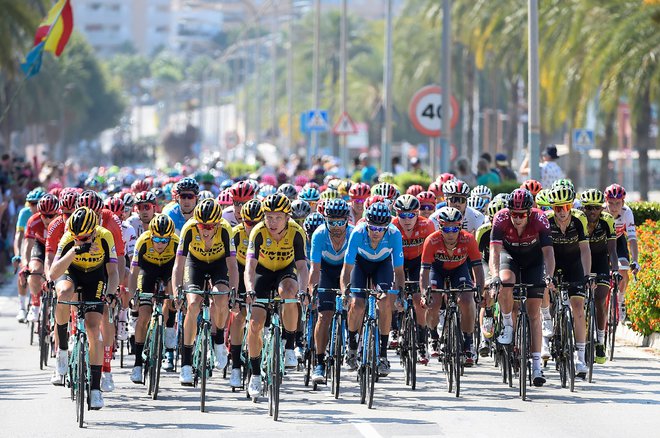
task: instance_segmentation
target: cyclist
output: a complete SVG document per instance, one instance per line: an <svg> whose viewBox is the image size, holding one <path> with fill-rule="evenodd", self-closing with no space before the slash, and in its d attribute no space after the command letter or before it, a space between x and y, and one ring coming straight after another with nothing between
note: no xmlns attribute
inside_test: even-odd
<svg viewBox="0 0 660 438"><path fill-rule="evenodd" d="M155 196L152 192L146 191L135 194L135 212L128 220L133 227L137 235L142 235L149 228L149 224L156 213L157 205L157 201Z"/></svg>
<svg viewBox="0 0 660 438"><path fill-rule="evenodd" d="M291 209L291 201L280 192L266 197L262 203L265 221L255 226L250 235L245 272L245 281L248 303L252 303L252 295L262 299L270 297L270 291L277 289L282 299L295 299L297 291L306 291L308 284L308 271L306 258L304 230L290 217ZM257 397L261 390L261 352L263 345L262 332L266 317L265 308L259 303L253 303L248 332L248 347L252 375L249 383L248 392L251 397ZM286 368L296 367L298 363L294 350L295 346L295 339L299 316L297 303L287 303L282 305L285 345L285 353L284 364Z"/></svg>
<svg viewBox="0 0 660 438"><path fill-rule="evenodd" d="M293 185L289 183L284 183L278 187L277 192L280 193L284 194L292 202L297 199L298 195L298 192L294 185Z"/></svg>
<svg viewBox="0 0 660 438"><path fill-rule="evenodd" d="M180 285L185 284L186 290L204 290L205 275L209 275L213 290L227 293L213 296L211 311L216 331L213 337L217 370L226 367L228 354L224 342L224 330L229 311L228 304L228 294L230 288L238 289L238 269L235 256L235 250L232 238L232 230L228 222L221 217L221 208L214 199L205 199L195 207L194 215L183 227L173 270L173 284ZM203 299L201 295L189 293L187 297L187 311L184 323L184 342L182 354L182 365L180 373L180 383L185 386L193 385L192 355L193 346L197 333L197 321Z"/></svg>
<svg viewBox="0 0 660 438"><path fill-rule="evenodd" d="M532 196L536 197L537 195L543 188L540 182L536 180L530 179L525 181L521 184L520 188L528 190L532 195Z"/></svg>
<svg viewBox="0 0 660 438"><path fill-rule="evenodd" d="M484 215L474 209L467 206L467 199L470 193L470 188L465 182L458 180L450 180L443 184L442 189L448 206L458 209L461 214L463 219L462 228L463 229L474 235L477 228L483 224L485 220ZM440 226L438 218L440 213L437 211L429 217L434 223L438 230Z"/></svg>
<svg viewBox="0 0 660 438"><path fill-rule="evenodd" d="M614 218L608 213L604 211L604 195L600 190L590 189L581 193L579 199L587 219L587 229L590 246L592 262L592 272L601 277L597 282L594 296L595 300L597 328L597 337L595 347L595 362L601 364L605 363L606 359L604 340L607 318L606 300L609 290L609 283L606 277L609 274L618 275L618 260L616 238L616 233L614 225Z"/></svg>
<svg viewBox="0 0 660 438"><path fill-rule="evenodd" d="M230 386L236 388L241 386L241 368L242 364L241 354L246 317L245 298L246 291L244 278L249 239L252 229L263 220L264 215L262 209L261 202L255 199L250 199L242 206L240 214L242 221L232 229L233 235L234 245L236 249L236 259L238 267L239 279L238 290L238 301L240 305L238 311L234 311L230 327L230 352L232 363L232 368L230 378Z"/></svg>
<svg viewBox="0 0 660 438"><path fill-rule="evenodd" d="M422 251L425 240L435 231L434 223L420 216L420 201L412 195L406 194L397 198L394 204L394 209L397 216L392 220L392 224L401 232L404 258L404 271L406 275L406 280L418 282L420 277ZM414 303L417 321L418 363L427 364L428 360L426 353L425 336L428 319L428 315L421 303L421 295L418 289L414 295Z"/></svg>
<svg viewBox="0 0 660 438"><path fill-rule="evenodd" d="M168 215L174 221L176 234L180 235L181 230L187 221L192 217L194 209L197 203L197 197L199 193L199 186L196 180L189 177L184 177L172 187L172 197L174 202L170 204L163 209L163 213Z"/></svg>
<svg viewBox="0 0 660 438"><path fill-rule="evenodd" d="M229 222L232 227L234 227L242 222L241 214L243 205L255 197L255 187L247 181L240 181L232 185L230 189L232 196L232 201L233 205L224 209L223 209L222 217Z"/></svg>
<svg viewBox="0 0 660 438"><path fill-rule="evenodd" d="M29 272L37 275L29 275L28 282L32 304L27 320L31 322L37 321L39 316L41 292L44 281L42 276L44 272L45 250L46 235L48 227L57 215L59 205L59 201L54 195L46 194L38 201L38 212L28 219L25 231L25 241L21 258L27 265Z"/></svg>
<svg viewBox="0 0 660 438"><path fill-rule="evenodd" d="M491 235L489 264L491 278L490 285L497 288L503 283L521 282L535 284L541 283L545 272L545 284L552 289L552 277L555 271L555 260L550 225L547 217L540 210L532 208L533 198L530 192L524 189L515 189L508 198L507 208L500 210L493 219ZM542 341L540 309L544 288L529 288L528 292L527 303L531 332L532 376L534 386L542 386L546 381L541 368L541 347ZM497 342L504 345L511 344L513 337L513 287L501 287L498 300L503 321L503 327Z"/></svg>
<svg viewBox="0 0 660 438"><path fill-rule="evenodd" d="M470 275L470 268L479 290L483 290L484 282L484 273L481 264L481 257L476 240L471 234L461 229L463 218L459 210L452 207L442 207L437 217L441 228L429 236L424 243L421 261L422 265L420 281L420 288L424 290L431 285L438 288L444 287L445 279L449 280L452 288L472 287L472 281ZM472 366L477 358L473 341L473 336L475 316L475 303L473 293L461 293L458 299L459 310L461 315L461 328L464 338L465 366ZM442 300L435 300L432 304L425 303L429 308L431 316L430 327L435 328L438 324L438 318Z"/></svg>
<svg viewBox="0 0 660 438"><path fill-rule="evenodd" d="M317 204L320 198L320 193L318 188L307 185L298 193L298 198L306 202L310 205L312 212L316 212L317 208Z"/></svg>
<svg viewBox="0 0 660 438"><path fill-rule="evenodd" d="M60 241L55 259L50 270L51 277L57 280L55 285L58 301L67 301L77 299L75 292L80 288L82 293L80 298L84 301L100 301L104 292L111 297L117 289L119 282L115 244L112 233L100 226L97 214L87 207L80 207L74 211L67 222L67 231ZM90 409L101 409L104 405L101 390L101 378L104 350L100 336L102 320L105 305L98 305L88 310L85 320L85 324L89 346L89 359L91 371L90 380ZM70 312L69 306L58 303L55 314L59 346L56 369L50 383L59 384L67 371L68 363L68 327Z"/></svg>
<svg viewBox="0 0 660 438"><path fill-rule="evenodd" d="M135 297L135 302L139 308L139 315L135 331L135 362L130 378L133 383L142 383L142 354L148 326L152 311L152 301L140 299L136 296L136 291L144 293L155 293L155 287L160 279L166 286L166 295L172 295L172 285L171 280L174 261L179 240L175 233L174 223L170 217L164 214L158 214L151 220L148 230L140 236L136 244L131 266L130 279L128 285L129 296ZM173 327L165 327L165 348L170 349L176 348L176 333ZM166 354L164 370L171 370L173 367L171 354ZM170 319L164 314L164 320Z"/></svg>
<svg viewBox="0 0 660 438"><path fill-rule="evenodd" d="M403 248L401 232L391 222L391 215L388 205L384 202L376 202L367 208L364 222L358 224L349 238L348 248L345 255L340 284L342 290L347 291L349 282L353 288L364 289L370 286L367 281L371 280L373 287L380 287L387 296L379 300L379 307L380 355L378 369L379 374L385 376L390 373L390 365L387 356L388 339L391 327L393 306L400 289L403 288L405 276L403 264ZM366 296L364 292L353 292L351 303L348 313L349 349L347 356L347 366L353 370L357 368L357 357L358 333L361 327L365 310L365 300Z"/></svg>
<svg viewBox="0 0 660 438"><path fill-rule="evenodd" d="M617 252L619 259L619 269L622 279L619 285L620 321L626 320L625 311L625 294L629 280L629 269L635 275L639 272L640 266L638 262L638 246L633 212L625 203L626 190L618 184L612 184L606 188L604 193L606 201L607 212L613 216L615 220L615 227L617 238Z"/></svg>
<svg viewBox="0 0 660 438"><path fill-rule="evenodd" d="M315 230L312 236L310 258L311 266L309 284L316 285L323 289L339 289L339 281L349 238L353 230L353 226L348 224L348 219L350 212L350 206L342 199L333 199L326 203L324 211L325 223ZM329 330L335 308L335 294L318 291L318 310L319 314L314 332L317 360L317 364L313 372L312 378L314 382L321 383L325 378L325 353L329 338Z"/></svg>
<svg viewBox="0 0 660 438"><path fill-rule="evenodd" d="M362 218L364 212L365 202L370 195L370 186L365 183L359 183L352 185L349 191L350 205L349 223L352 225L356 224L358 220Z"/></svg>
<svg viewBox="0 0 660 438"><path fill-rule="evenodd" d="M291 205L292 211L291 215L295 222L302 227L307 216L311 215L311 208L308 203L303 200L297 199L293 200Z"/></svg>
<svg viewBox="0 0 660 438"><path fill-rule="evenodd" d="M436 208L436 195L429 191L423 191L416 196L420 203L420 216L429 219L431 215L435 212Z"/></svg>
<svg viewBox="0 0 660 438"><path fill-rule="evenodd" d="M54 219L50 224L48 228L45 249L46 253L45 270L48 276L49 269L55 256L59 242L65 231L66 222L77 206L78 192L74 189L65 189L60 193L59 204L61 214Z"/></svg>

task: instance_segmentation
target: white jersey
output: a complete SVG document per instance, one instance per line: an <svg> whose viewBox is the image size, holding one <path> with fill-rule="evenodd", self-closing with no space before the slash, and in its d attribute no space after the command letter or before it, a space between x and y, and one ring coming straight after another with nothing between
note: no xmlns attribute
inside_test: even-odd
<svg viewBox="0 0 660 438"><path fill-rule="evenodd" d="M227 220L232 227L236 226L240 223L236 217L234 211L234 206L229 206L223 210L222 217L223 219Z"/></svg>
<svg viewBox="0 0 660 438"><path fill-rule="evenodd" d="M634 216L632 210L628 206L624 205L619 216L615 218L615 229L617 238L626 233L628 241L636 240L636 229L634 220Z"/></svg>
<svg viewBox="0 0 660 438"><path fill-rule="evenodd" d="M133 214L128 218L126 220L130 226L131 225L135 232L137 237L139 237L145 230L142 222L137 214Z"/></svg>
<svg viewBox="0 0 660 438"><path fill-rule="evenodd" d="M470 207L466 207L466 209L463 220L462 225L462 229L463 229L474 235L476 231L479 227L485 223L486 217L481 213L474 209ZM429 219L433 222L436 229L437 230L441 227L438 220L439 210L431 215Z"/></svg>
<svg viewBox="0 0 660 438"><path fill-rule="evenodd" d="M125 254L130 257L132 257L137 239L137 234L134 228L128 220L122 222L121 230L122 228L122 238L124 242L125 246Z"/></svg>

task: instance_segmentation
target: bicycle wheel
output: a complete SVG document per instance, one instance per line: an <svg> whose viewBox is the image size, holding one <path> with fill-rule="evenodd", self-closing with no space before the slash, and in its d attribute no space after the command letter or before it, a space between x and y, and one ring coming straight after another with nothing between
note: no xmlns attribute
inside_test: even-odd
<svg viewBox="0 0 660 438"><path fill-rule="evenodd" d="M452 329L454 334L453 339L454 345L452 350L455 386L455 394L458 398L460 394L460 377L462 373L462 365L463 337L462 332L460 329L459 317L458 313L454 313L452 320Z"/></svg>
<svg viewBox="0 0 660 438"><path fill-rule="evenodd" d="M279 413L280 385L281 379L280 375L281 367L281 339L280 328L276 326L273 331L273 335L271 339L272 345L270 363L270 388L269 392L270 404L272 407L272 414L274 422L278 420Z"/></svg>
<svg viewBox="0 0 660 438"><path fill-rule="evenodd" d="M48 328L49 322L47 306L46 300L44 300L42 307L40 316L39 329L39 337L40 359L40 369L43 369L43 367L47 366L47 362L49 353L49 349Z"/></svg>
<svg viewBox="0 0 660 438"><path fill-rule="evenodd" d="M343 358L342 357L343 333L342 329L343 321L341 316L336 319L334 330L334 341L332 346L333 350L332 367L332 389L335 399L338 399L340 390L341 370Z"/></svg>
<svg viewBox="0 0 660 438"><path fill-rule="evenodd" d="M77 377L76 400L76 405L77 419L79 428L83 428L85 407L85 391L87 383L86 378L86 341L85 336L81 334L78 341L80 343L79 346L77 364Z"/></svg>
<svg viewBox="0 0 660 438"><path fill-rule="evenodd" d="M417 353L417 329L415 316L412 307L408 314L408 321L407 336L408 342L407 357L409 364L410 385L412 390L416 390L416 375Z"/></svg>
<svg viewBox="0 0 660 438"><path fill-rule="evenodd" d="M528 352L529 324L527 319L527 315L521 313L518 322L516 342L519 359L519 394L522 400L526 400L526 394L528 374L529 370L528 363Z"/></svg>
<svg viewBox="0 0 660 438"><path fill-rule="evenodd" d="M125 341L121 340L119 345L120 357L120 368L123 368L124 366L124 349Z"/></svg>
<svg viewBox="0 0 660 438"><path fill-rule="evenodd" d="M596 324L595 303L592 298L589 302L586 315L587 333L585 355L585 360L588 367L587 379L590 384L592 382L595 353L595 345L597 333L596 332Z"/></svg>
<svg viewBox="0 0 660 438"><path fill-rule="evenodd" d="M358 377L360 388L360 403L365 405L367 397L367 383L369 372L369 366L370 368L368 353L370 330L369 325L365 325L363 328L362 341L359 347L359 351L361 351L360 360L360 364L358 370Z"/></svg>
<svg viewBox="0 0 660 438"><path fill-rule="evenodd" d="M565 364L568 383L571 392L574 392L575 380L575 365L574 352L576 351L575 344L572 313L570 312L570 308L565 308L564 323L564 334L563 339L566 362Z"/></svg>
<svg viewBox="0 0 660 438"><path fill-rule="evenodd" d="M34 321L28 324L30 332L30 339L29 344L32 345L33 345L34 339L35 329L35 325Z"/></svg>
<svg viewBox="0 0 660 438"><path fill-rule="evenodd" d="M159 386L162 364L163 336L163 326L159 324L155 333L154 339L155 345L155 356L154 354L155 362L153 369L152 367L153 379L153 384L152 399L156 401L158 394Z"/></svg>
<svg viewBox="0 0 660 438"><path fill-rule="evenodd" d="M378 331L375 322L370 322L370 332L368 350L369 373L367 377L368 391L368 408L371 409L373 404L375 385L378 374L378 359L376 352L376 342L378 342L377 335Z"/></svg>
<svg viewBox="0 0 660 438"><path fill-rule="evenodd" d="M612 361L614 356L615 340L616 333L618 322L618 298L616 290L611 290L609 298L608 315L608 319L606 331L605 335L606 337L605 344L609 351L609 360Z"/></svg>
<svg viewBox="0 0 660 438"><path fill-rule="evenodd" d="M451 323L451 317L449 314L445 322L445 327L443 330L442 344L444 349L441 353L443 356L444 367L446 375L448 388L448 392L453 392L454 388L454 374L455 376L454 367L455 365L452 354L455 341L455 337L453 325Z"/></svg>
<svg viewBox="0 0 660 438"><path fill-rule="evenodd" d="M200 363L198 363L201 382L200 408L201 412L205 412L205 406L206 390L208 369L209 365L208 361L210 337L210 327L208 322L204 322L202 326L202 332L201 336L198 340L201 344L201 350Z"/></svg>

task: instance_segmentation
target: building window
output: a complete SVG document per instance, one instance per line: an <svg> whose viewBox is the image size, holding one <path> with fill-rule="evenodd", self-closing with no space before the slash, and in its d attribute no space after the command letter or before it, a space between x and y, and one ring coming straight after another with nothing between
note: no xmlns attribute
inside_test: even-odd
<svg viewBox="0 0 660 438"><path fill-rule="evenodd" d="M93 32L99 32L103 30L103 25L101 24L87 24L85 27L85 31L88 32L92 33Z"/></svg>
<svg viewBox="0 0 660 438"><path fill-rule="evenodd" d="M88 5L89 9L96 11L97 10L101 8L101 3L97 2L93 3L91 3Z"/></svg>

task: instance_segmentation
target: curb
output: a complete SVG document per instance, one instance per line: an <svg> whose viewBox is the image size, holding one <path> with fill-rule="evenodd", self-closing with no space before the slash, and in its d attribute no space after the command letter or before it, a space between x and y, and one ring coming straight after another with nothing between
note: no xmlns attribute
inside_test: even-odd
<svg viewBox="0 0 660 438"><path fill-rule="evenodd" d="M654 333L648 336L644 336L634 331L626 325L620 323L616 333L617 339L626 343L639 347L647 347L656 350L660 350L660 333Z"/></svg>

